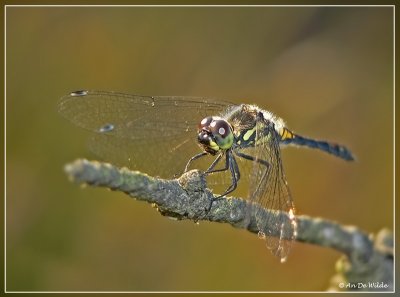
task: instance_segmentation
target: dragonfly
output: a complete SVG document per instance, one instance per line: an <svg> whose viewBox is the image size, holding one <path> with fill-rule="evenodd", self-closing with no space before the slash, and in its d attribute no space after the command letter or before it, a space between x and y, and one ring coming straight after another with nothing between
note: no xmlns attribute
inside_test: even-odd
<svg viewBox="0 0 400 297"><path fill-rule="evenodd" d="M304 137L287 128L283 120L271 112L251 104L237 104L212 98L172 96L145 96L103 91L92 91L83 90L73 92L61 98L58 111L66 118L75 124L93 133L90 145L92 151L106 160L118 165L166 177L171 177L188 170L197 159L204 159L210 160L203 173L210 175L227 172L230 177L229 186L216 199L225 197L236 189L242 176L238 160L242 160L250 164L250 172L245 176L249 180L247 216L255 218L259 236L265 239L267 247L283 262L286 260L297 234L297 223L294 204L285 175L281 155L281 147L292 145L302 146L320 150L347 161L353 161L354 157L350 150L342 145L331 142Z"/></svg>

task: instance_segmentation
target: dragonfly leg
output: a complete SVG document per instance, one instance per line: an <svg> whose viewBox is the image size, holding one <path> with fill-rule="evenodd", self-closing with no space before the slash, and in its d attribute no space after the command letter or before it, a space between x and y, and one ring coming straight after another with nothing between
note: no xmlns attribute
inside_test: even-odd
<svg viewBox="0 0 400 297"><path fill-rule="evenodd" d="M261 159L256 158L252 156L239 152L236 151L235 154L240 157L248 160L257 162L269 168L270 165L268 161Z"/></svg>
<svg viewBox="0 0 400 297"><path fill-rule="evenodd" d="M251 161L254 161L267 167L267 170L264 172L262 177L261 180L263 180L270 172L271 167L269 162L265 160L256 158L252 156L239 152L236 151L235 154L238 156ZM261 184L258 184L254 192L255 193L259 192L259 191Z"/></svg>
<svg viewBox="0 0 400 297"><path fill-rule="evenodd" d="M184 173L188 171L190 165L193 161L202 157L208 154L206 152L202 152L198 154L197 154L194 156L190 158L185 167Z"/></svg>
<svg viewBox="0 0 400 297"><path fill-rule="evenodd" d="M224 193L214 198L212 198L210 205L207 211L210 211L212 205L214 201L221 199L228 194L234 191L237 187L238 182L240 179L240 172L236 160L233 155L229 150L226 154L226 166L229 168L225 169L225 170L229 169L231 174L232 180L232 184L228 187ZM218 170L221 171L223 170Z"/></svg>
<svg viewBox="0 0 400 297"><path fill-rule="evenodd" d="M217 197L215 199L220 198L234 191L237 187L238 182L240 179L240 172L236 161L234 157L230 152L229 155L227 153L227 157L228 167L230 171L232 180L232 184L228 187L224 193Z"/></svg>
<svg viewBox="0 0 400 297"><path fill-rule="evenodd" d="M232 180L232 184L228 187L224 193L216 197L211 199L211 202L207 210L207 213L211 209L213 202L223 198L228 194L234 191L237 187L237 183L240 178L240 173L238 169L238 166L235 159L234 159L233 155L228 156L228 153L227 155L227 164L229 171L230 169Z"/></svg>
<svg viewBox="0 0 400 297"><path fill-rule="evenodd" d="M228 154L226 154L226 158L225 167L220 169L215 169L214 171L215 166L218 164L221 159L223 155L224 154L220 154L213 162L210 166L205 172L205 174L208 174L212 173L225 171L229 169L228 158Z"/></svg>

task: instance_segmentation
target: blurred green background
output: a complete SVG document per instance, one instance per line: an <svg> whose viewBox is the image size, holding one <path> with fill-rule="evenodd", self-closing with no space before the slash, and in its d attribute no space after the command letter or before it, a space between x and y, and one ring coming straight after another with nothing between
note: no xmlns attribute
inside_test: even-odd
<svg viewBox="0 0 400 297"><path fill-rule="evenodd" d="M329 249L295 242L287 263L282 264L268 252L257 236L228 225L204 222L173 221L161 216L148 204L135 201L122 194L100 189L82 188L68 180L62 169L65 163L81 157L95 158L86 148L87 134L64 119L56 112L59 97L78 89L97 89L149 95L186 95L222 98L239 103L255 103L285 119L289 128L307 136L336 141L347 145L359 159L351 164L313 150L288 148L283 151L284 167L299 214L321 217L356 226L368 232L375 232L384 227L393 228L393 15L390 7L325 8L321 7L194 8L104 7L8 7L6 13L6 95L7 169L6 290L259 290L325 290L334 271L334 264L341 254Z"/></svg>

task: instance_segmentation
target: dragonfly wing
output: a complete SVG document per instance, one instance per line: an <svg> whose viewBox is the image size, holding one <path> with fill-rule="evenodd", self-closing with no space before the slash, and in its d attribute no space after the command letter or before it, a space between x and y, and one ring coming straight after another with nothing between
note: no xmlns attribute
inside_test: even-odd
<svg viewBox="0 0 400 297"><path fill-rule="evenodd" d="M196 137L197 125L204 117L219 113L232 103L207 98L193 97L168 97L132 95L120 93L99 91L79 91L63 97L59 104L59 112L70 121L79 126L94 133L90 146L93 152L106 160L120 166L126 166L132 169L143 170L148 173L170 178L173 173L181 173L189 158L200 151L197 145Z"/></svg>
<svg viewBox="0 0 400 297"><path fill-rule="evenodd" d="M280 147L279 146L279 136L275 130L272 122L266 120L258 115L256 123L256 134L254 152L253 156L256 160L253 166L252 175L250 179L250 188L251 214L255 217L259 231L260 237L265 238L267 246L282 262L286 260L291 247L292 241L296 238L297 224L294 215L294 206L286 180L282 164ZM262 210L267 208L267 212Z"/></svg>
<svg viewBox="0 0 400 297"><path fill-rule="evenodd" d="M89 141L89 149L97 156L119 167L127 167L132 170L138 170L153 176L158 176L164 178L170 178L178 176L182 174L186 164L190 157L200 152L200 148L196 144L196 135L192 133L191 135L178 135L171 139L156 140L146 141L142 139L134 140L128 138L114 137L110 135L102 134L94 134Z"/></svg>
<svg viewBox="0 0 400 297"><path fill-rule="evenodd" d="M188 131L195 131L200 120L204 117L208 116L213 113L218 112L230 105L231 103L220 101L213 99L197 97L185 97L173 96L169 97L133 95L113 92L95 91L80 91L80 93L75 92L61 98L59 105L59 112L65 117L78 126L96 133L102 133L105 125L113 125L112 135L125 138L139 139L155 137L157 138L168 137Z"/></svg>

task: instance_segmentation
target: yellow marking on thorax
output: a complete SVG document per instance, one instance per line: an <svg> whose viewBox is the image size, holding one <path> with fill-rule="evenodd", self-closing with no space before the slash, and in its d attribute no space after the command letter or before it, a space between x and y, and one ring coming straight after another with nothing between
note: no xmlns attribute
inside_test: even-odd
<svg viewBox="0 0 400 297"><path fill-rule="evenodd" d="M243 140L246 141L252 136L255 131L256 127L255 127L250 130L246 131L246 132L243 136Z"/></svg>

